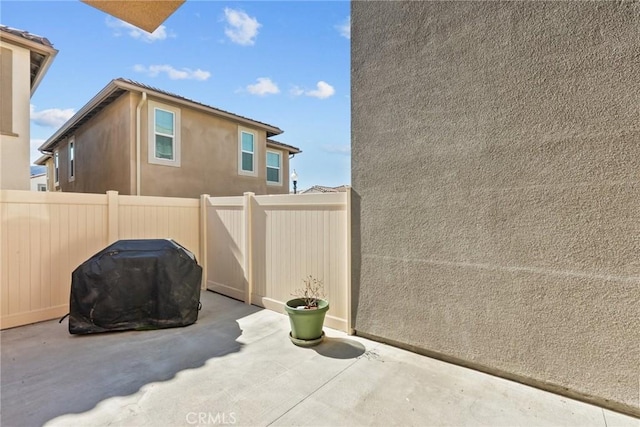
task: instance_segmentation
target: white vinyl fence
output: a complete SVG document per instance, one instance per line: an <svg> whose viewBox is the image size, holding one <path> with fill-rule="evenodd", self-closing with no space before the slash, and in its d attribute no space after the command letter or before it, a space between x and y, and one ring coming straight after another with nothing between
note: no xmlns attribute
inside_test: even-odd
<svg viewBox="0 0 640 427"><path fill-rule="evenodd" d="M250 193L237 197L209 197L204 195L199 199L190 199L118 195L112 191L102 194L65 193L0 190L0 330L63 316L68 310L72 270L108 245L120 239L171 238L193 252L203 268L203 282L208 288L240 300L282 312L284 302L292 297L294 290L303 287L302 279L310 275L322 280L331 306L326 323L329 327L349 331L350 263L349 230L350 193L256 196Z"/></svg>
<svg viewBox="0 0 640 427"><path fill-rule="evenodd" d="M59 317L67 313L70 293L71 273L77 266L109 244L119 239L152 238L172 238L193 252L200 260L200 201L196 199L120 196L115 192L109 192L105 195L95 194L64 193L0 190L0 329L13 327Z"/></svg>
<svg viewBox="0 0 640 427"><path fill-rule="evenodd" d="M286 301L292 298L296 290L303 287L303 279L310 275L323 281L326 296L331 305L326 320L327 326L344 331L350 331L350 280L349 231L350 192L321 194L256 196L250 193L237 197L208 197L206 206L207 248L207 288L243 301L281 312Z"/></svg>

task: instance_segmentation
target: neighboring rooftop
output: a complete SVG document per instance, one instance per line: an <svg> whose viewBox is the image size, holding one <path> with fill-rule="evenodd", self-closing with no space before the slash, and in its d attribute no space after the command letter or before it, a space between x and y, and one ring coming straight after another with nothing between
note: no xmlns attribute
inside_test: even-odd
<svg viewBox="0 0 640 427"><path fill-rule="evenodd" d="M299 148L294 146L290 145L277 141L270 139L266 140L268 147L269 145L273 146L277 146L281 148L284 148L288 150L290 154L298 154L302 152Z"/></svg>
<svg viewBox="0 0 640 427"><path fill-rule="evenodd" d="M31 166L30 167L30 177L39 176L43 174L46 174L46 167L39 165L35 166L33 165Z"/></svg>
<svg viewBox="0 0 640 427"><path fill-rule="evenodd" d="M266 127L272 128L273 132L268 132L268 136L278 135L284 132L275 126L227 111L208 105L174 93L170 92L148 85L130 79L122 78L123 77L113 80L117 82L127 83L138 87L144 89L162 94L164 94L185 102L198 105L222 114L234 116L238 118L256 123Z"/></svg>
<svg viewBox="0 0 640 427"><path fill-rule="evenodd" d="M331 193L346 192L349 185L343 185L335 187L331 187L318 185L315 185L299 193L301 194L318 193Z"/></svg>
<svg viewBox="0 0 640 427"><path fill-rule="evenodd" d="M31 86L31 93L33 94L39 83L56 55L58 51L53 48L53 44L46 38L38 35L33 34L27 31L14 28L3 25L0 25L0 39L6 42L20 45L30 50L30 64Z"/></svg>
<svg viewBox="0 0 640 427"><path fill-rule="evenodd" d="M37 35L30 33L26 31L10 27L0 24L0 31L1 31L15 35L25 39L31 41L44 45L44 46L53 47L53 45L47 38Z"/></svg>

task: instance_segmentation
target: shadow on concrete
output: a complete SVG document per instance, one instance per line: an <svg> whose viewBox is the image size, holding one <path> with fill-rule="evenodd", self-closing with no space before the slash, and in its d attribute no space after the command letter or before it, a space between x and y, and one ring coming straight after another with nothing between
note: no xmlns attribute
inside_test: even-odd
<svg viewBox="0 0 640 427"><path fill-rule="evenodd" d="M0 368L1 406L0 425L13 426L29 426L42 425L48 421L65 414L86 412L105 399L133 394L146 384L172 379L179 371L201 367L209 359L240 351L242 345L235 340L243 333L236 320L262 310L258 307L252 306L210 292L203 292L201 296L202 308L197 322L187 327L158 330L116 332L77 336L68 334L67 322L60 324L55 320L3 331L0 334Z"/></svg>
<svg viewBox="0 0 640 427"><path fill-rule="evenodd" d="M338 359L354 359L363 355L366 351L365 346L360 342L353 340L341 338L335 338L325 337L321 344L312 348L319 354L326 357Z"/></svg>

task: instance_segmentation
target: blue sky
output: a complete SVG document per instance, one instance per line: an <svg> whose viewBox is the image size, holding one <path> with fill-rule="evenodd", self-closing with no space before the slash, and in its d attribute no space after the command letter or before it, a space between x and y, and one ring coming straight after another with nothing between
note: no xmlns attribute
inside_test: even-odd
<svg viewBox="0 0 640 427"><path fill-rule="evenodd" d="M79 1L2 1L0 5L0 23L48 38L60 52L31 100L32 161L38 157L37 147L115 77L129 78L200 102L279 127L285 132L274 139L301 148L303 152L291 161L299 176L298 188L304 189L316 184L334 186L350 183L350 7L348 1L275 1L237 2L187 0L153 35L135 28Z"/></svg>

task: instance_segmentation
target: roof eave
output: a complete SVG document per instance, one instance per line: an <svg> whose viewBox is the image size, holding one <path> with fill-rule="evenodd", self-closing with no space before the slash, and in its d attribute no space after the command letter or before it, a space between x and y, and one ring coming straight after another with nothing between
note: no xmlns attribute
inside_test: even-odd
<svg viewBox="0 0 640 427"><path fill-rule="evenodd" d="M145 92L149 95L183 105L225 118L265 130L269 136L275 136L283 133L284 131L274 126L259 122L230 113L210 107L205 106L201 104L184 99L180 99L165 93L159 92L149 88L145 88L120 80L115 80L114 83L121 88L131 91L140 92L140 93Z"/></svg>
<svg viewBox="0 0 640 427"><path fill-rule="evenodd" d="M56 49L51 48L51 52L47 55L46 55L43 63L40 67L37 73L36 77L32 83L30 95L33 96L37 88L50 67L58 52Z"/></svg>
<svg viewBox="0 0 640 427"><path fill-rule="evenodd" d="M297 147L292 146L287 144L281 143L277 141L267 139L267 146L269 147L283 149L287 150L290 154L298 154L302 153L302 150L301 150Z"/></svg>
<svg viewBox="0 0 640 427"><path fill-rule="evenodd" d="M35 161L34 162L35 165L45 166L47 161L47 160L51 158L51 155L47 154L45 154L41 156Z"/></svg>
<svg viewBox="0 0 640 427"><path fill-rule="evenodd" d="M60 138L73 126L78 122L118 88L114 81L112 81L104 88L86 104L48 139L38 148L39 151L44 152L49 152L53 149Z"/></svg>
<svg viewBox="0 0 640 427"><path fill-rule="evenodd" d="M50 46L18 36L9 32L1 31L0 34L0 39L38 53L42 54L45 58L37 73L36 77L32 83L31 81L31 89L30 94L32 96L43 78L58 52L59 51Z"/></svg>

